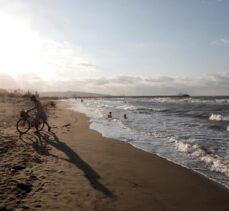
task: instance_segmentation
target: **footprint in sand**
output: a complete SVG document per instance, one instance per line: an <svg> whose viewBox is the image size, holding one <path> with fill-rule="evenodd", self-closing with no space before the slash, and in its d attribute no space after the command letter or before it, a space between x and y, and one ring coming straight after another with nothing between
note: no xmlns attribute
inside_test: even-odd
<svg viewBox="0 0 229 211"><path fill-rule="evenodd" d="M71 126L71 123L69 123L62 126L63 127L67 127Z"/></svg>

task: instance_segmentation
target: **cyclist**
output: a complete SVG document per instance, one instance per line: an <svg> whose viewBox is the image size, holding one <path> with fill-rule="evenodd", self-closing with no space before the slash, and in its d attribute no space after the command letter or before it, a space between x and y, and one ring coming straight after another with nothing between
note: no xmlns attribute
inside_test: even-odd
<svg viewBox="0 0 229 211"><path fill-rule="evenodd" d="M46 112L45 112L43 107L41 103L37 98L35 95L32 95L30 99L34 102L35 107L29 110L33 110L35 109L37 111L35 119L35 127L37 131L35 132L38 132L38 126L39 120L43 120L43 122L47 125L48 129L49 132L51 130L51 126L49 125L47 121L47 117Z"/></svg>

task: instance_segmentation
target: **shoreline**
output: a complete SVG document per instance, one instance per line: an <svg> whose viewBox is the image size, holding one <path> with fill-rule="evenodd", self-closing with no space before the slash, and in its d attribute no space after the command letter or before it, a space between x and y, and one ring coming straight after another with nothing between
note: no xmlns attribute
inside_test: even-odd
<svg viewBox="0 0 229 211"><path fill-rule="evenodd" d="M128 142L126 142L122 140L117 139L108 137L103 135L102 132L101 132L97 130L92 128L91 125L90 121L90 117L86 114L82 112L76 111L72 108L72 106L67 105L69 103L63 102L66 104L66 109L67 109L76 113L79 113L85 116L85 119L86 117L88 122L89 128L89 129L94 131L98 133L103 137L111 140L116 141L122 142L129 145L134 148L142 151L146 153L148 153L158 157L158 158L163 159L166 161L181 167L187 169L187 170L200 176L219 186L220 188L225 189L229 194L229 186L222 184L218 181L213 178L209 177L205 174L196 170L189 168L184 165L180 164L179 163L162 156L153 152L148 151L141 148L137 146L135 146Z"/></svg>
<svg viewBox="0 0 229 211"><path fill-rule="evenodd" d="M7 202L0 200L0 208L13 209L22 211L27 210L73 211L77 210L82 211L105 211L109 210L114 211L150 211L154 210L159 211L224 211L229 210L229 192L222 187L216 184L205 177L151 153L146 152L127 143L120 141L103 137L100 133L89 128L89 119L85 114L69 110L66 103L58 101L55 108L50 109L48 113L49 117L49 122L53 128L53 132L48 132L46 128L38 134L31 132L22 136L17 142L20 147L20 151L13 147L15 152L11 152L11 158L9 161L6 153L4 157L7 165L13 162L19 163L22 168L18 168L18 164L16 164L17 170L13 175L9 173L7 177L3 181L9 181L10 187L9 191L14 190L16 185L16 192L12 192ZM11 126L15 119L12 118L9 127L4 128L5 133L11 132L16 139L15 128ZM10 109L15 110L19 105L11 104L6 107L10 114ZM18 192L18 188L26 188L26 193L24 189ZM7 137L0 136L1 140L7 139ZM6 183L0 190L2 193ZM25 155L28 161L24 163Z"/></svg>
<svg viewBox="0 0 229 211"><path fill-rule="evenodd" d="M87 122L87 125L88 129L93 131L101 136L106 141L114 143L112 144L121 143L119 144L124 145L128 148L142 154L142 153L148 157L149 155L150 159L154 159L159 160L159 162L165 163L172 168L176 168L176 170L183 171L192 177L197 178L204 181L208 185L212 186L217 189L221 192L221 191L229 197L229 190L224 186L216 181L213 180L200 173L188 168L173 162L156 154L151 153L138 148L130 144L123 141L105 137L99 132L91 128L90 127L90 121L89 123L90 118L88 117L83 113L71 110L72 109L65 107L70 111L76 113L76 114L84 116ZM208 207L208 210L211 210L211 209L212 208ZM186 207L186 211L190 209ZM195 208L195 210L198 210L198 208ZM217 210L220 210L220 208L217 208ZM66 104L65 102L65 106L67 106ZM216 210L213 208L212 210Z"/></svg>
<svg viewBox="0 0 229 211"><path fill-rule="evenodd" d="M127 142L117 139L115 139L104 136L103 135L102 133L90 127L90 118L85 114L81 112L75 111L73 111L71 108L70 110L76 113L78 113L82 115L84 115L87 120L89 125L89 129L94 131L98 133L103 137L110 140L107 141L112 141L117 142L115 141L122 142L129 145L129 146L141 151L145 153L152 154L153 156L157 156L159 159L163 159L164 161L169 162L180 167L185 169L201 177L202 177L210 182L211 182L223 190L229 193L229 187L226 186L220 183L212 178L209 177L203 173L199 172L180 164L168 159L169 158L163 157L155 153L150 152L140 148L139 146L139 148ZM68 107L67 109L69 109Z"/></svg>

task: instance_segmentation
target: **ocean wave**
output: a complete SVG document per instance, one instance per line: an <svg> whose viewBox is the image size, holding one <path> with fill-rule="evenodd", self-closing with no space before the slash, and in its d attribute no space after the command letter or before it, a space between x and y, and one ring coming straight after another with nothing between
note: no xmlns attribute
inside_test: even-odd
<svg viewBox="0 0 229 211"><path fill-rule="evenodd" d="M186 103L191 101L191 98L184 98L164 97L160 98L160 97L158 98L154 98L150 99L151 102L158 103Z"/></svg>
<svg viewBox="0 0 229 211"><path fill-rule="evenodd" d="M169 138L170 136L170 135L163 131L153 131L151 132L147 132L141 133L148 136L152 136L156 138Z"/></svg>
<svg viewBox="0 0 229 211"><path fill-rule="evenodd" d="M229 176L229 163L225 163L227 162L220 157L220 156L212 154L208 152L200 146L197 144L193 144L186 142L179 141L174 138L172 138L171 137L170 142L174 143L176 150L180 152L186 153L199 160L200 161L205 163L208 168L212 171L222 173L227 176Z"/></svg>
<svg viewBox="0 0 229 211"><path fill-rule="evenodd" d="M208 127L211 129L212 129L220 131L225 131L225 126L223 125L212 125ZM227 128L226 129L227 131Z"/></svg>
<svg viewBox="0 0 229 211"><path fill-rule="evenodd" d="M144 113L148 114L154 112L166 112L170 110L163 108L137 108L136 111L138 111L140 113Z"/></svg>
<svg viewBox="0 0 229 211"><path fill-rule="evenodd" d="M122 105L117 107L118 109L127 110L136 110L136 107L132 105Z"/></svg>
<svg viewBox="0 0 229 211"><path fill-rule="evenodd" d="M229 116L224 116L220 114L211 114L209 118L209 120L218 121L229 121Z"/></svg>
<svg viewBox="0 0 229 211"><path fill-rule="evenodd" d="M222 99L208 98L191 98L178 98L166 97L164 98L153 98L150 100L151 102L162 103L186 103L203 104L227 104L229 103L229 99L227 98Z"/></svg>
<svg viewBox="0 0 229 211"><path fill-rule="evenodd" d="M222 104L228 104L229 103L229 99L216 99L216 102Z"/></svg>

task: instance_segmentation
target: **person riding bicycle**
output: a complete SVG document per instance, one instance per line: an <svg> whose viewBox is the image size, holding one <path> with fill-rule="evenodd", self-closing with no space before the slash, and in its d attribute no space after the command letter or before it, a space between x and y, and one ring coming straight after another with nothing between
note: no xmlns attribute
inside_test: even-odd
<svg viewBox="0 0 229 211"><path fill-rule="evenodd" d="M38 128L39 120L43 120L43 122L47 125L48 129L49 132L51 130L51 126L48 124L47 119L48 119L45 111L44 110L44 109L41 103L37 98L35 95L32 95L30 99L32 100L30 101L33 101L35 105L35 107L29 110L33 110L35 109L37 111L35 119L35 127L37 131L35 132L38 132Z"/></svg>

